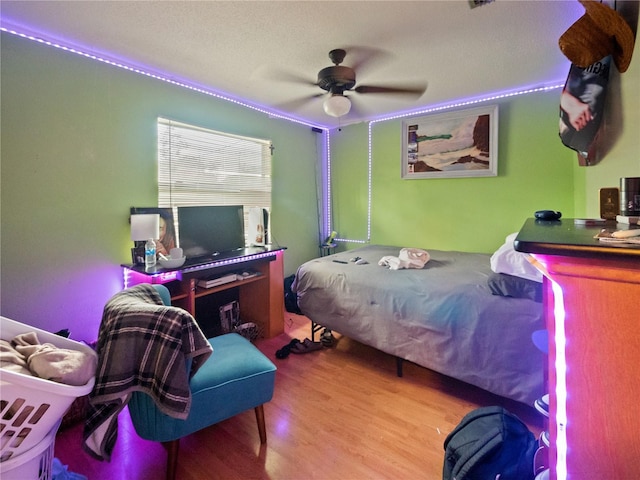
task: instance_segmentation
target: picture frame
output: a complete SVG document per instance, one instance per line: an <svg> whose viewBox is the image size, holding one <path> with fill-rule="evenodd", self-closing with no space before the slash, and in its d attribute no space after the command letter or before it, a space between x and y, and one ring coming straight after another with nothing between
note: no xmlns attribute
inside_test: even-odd
<svg viewBox="0 0 640 480"><path fill-rule="evenodd" d="M403 179L423 179L498 176L498 105L492 105L418 117L405 118L402 123L402 144L401 175Z"/></svg>
<svg viewBox="0 0 640 480"><path fill-rule="evenodd" d="M130 215L141 214L158 214L160 217L160 238L154 239L156 243L157 252L162 254L168 256L171 249L177 247L177 235L173 209L171 208L147 207L130 207ZM135 246L132 252L132 260L134 264L139 264L140 260L144 263L144 242L134 242Z"/></svg>

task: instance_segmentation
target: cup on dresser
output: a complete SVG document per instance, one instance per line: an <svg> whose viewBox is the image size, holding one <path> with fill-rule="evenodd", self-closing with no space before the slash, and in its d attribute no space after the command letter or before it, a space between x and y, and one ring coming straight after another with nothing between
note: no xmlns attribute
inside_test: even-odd
<svg viewBox="0 0 640 480"><path fill-rule="evenodd" d="M170 249L170 258L173 259L179 259L183 257L183 249L178 247L177 247Z"/></svg>

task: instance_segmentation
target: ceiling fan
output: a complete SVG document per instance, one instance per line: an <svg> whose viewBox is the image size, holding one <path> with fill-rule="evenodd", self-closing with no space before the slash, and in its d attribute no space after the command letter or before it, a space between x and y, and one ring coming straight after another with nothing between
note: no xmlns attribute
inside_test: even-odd
<svg viewBox="0 0 640 480"><path fill-rule="evenodd" d="M329 52L329 58L334 65L321 69L318 73L316 82L311 84L319 87L329 93L323 104L324 112L333 117L341 117L349 113L351 109L351 101L344 92L354 92L360 94L386 94L407 95L418 98L427 90L425 85L384 86L364 85L356 85L356 72L354 68L341 65L348 53L343 49L334 49ZM319 96L326 94L312 95L312 98Z"/></svg>

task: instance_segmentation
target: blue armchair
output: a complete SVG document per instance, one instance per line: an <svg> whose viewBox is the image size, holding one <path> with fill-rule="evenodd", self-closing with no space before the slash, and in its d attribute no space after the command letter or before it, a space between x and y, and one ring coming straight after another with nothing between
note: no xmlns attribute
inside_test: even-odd
<svg viewBox="0 0 640 480"><path fill-rule="evenodd" d="M209 339L213 353L190 380L192 403L188 418L184 420L173 418L161 412L149 396L140 392L133 393L128 405L133 425L139 436L148 440L162 442L168 452L166 479L171 480L175 478L180 438L250 409L254 408L261 444L266 443L266 430L263 404L271 400L274 390L276 366L246 339L234 332ZM161 285L154 285L166 305L170 305L170 295L168 289Z"/></svg>

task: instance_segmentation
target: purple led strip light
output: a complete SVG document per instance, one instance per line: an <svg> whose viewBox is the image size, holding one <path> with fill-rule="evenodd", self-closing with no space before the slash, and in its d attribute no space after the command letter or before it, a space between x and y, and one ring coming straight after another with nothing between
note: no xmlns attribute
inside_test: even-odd
<svg viewBox="0 0 640 480"><path fill-rule="evenodd" d="M173 270L165 272L149 273L139 272L130 268L124 267L123 272L124 287L127 288L131 283L131 277L141 276L157 278L163 283L182 278L182 274L187 273L195 272L221 266L243 263L258 259L276 256L277 252L270 252L251 254L230 259L214 261L202 264L191 266L177 270Z"/></svg>
<svg viewBox="0 0 640 480"><path fill-rule="evenodd" d="M1 31L119 68L226 101L281 119L308 126L322 129L325 136L325 171L327 180L326 193L323 204L325 214L327 234L331 231L330 186L331 175L330 144L330 131L328 127L317 125L239 100L184 82L173 80L162 75L152 73L136 67L85 52L81 50L1 26ZM369 122L368 145L368 189L367 238L362 240L335 239L339 241L346 241L358 243L369 243L371 235L371 201L372 127L375 123L444 110L515 96L563 88L564 82L551 85L516 90L474 99L466 100L419 110L414 110L377 118ZM558 384L557 388L559 413L564 413L564 418L557 418L560 435L557 442L558 454L558 463L557 467L558 479L562 480L566 478L566 421L566 385ZM256 254L238 259L223 260L183 269L185 273L217 266L239 263L276 254L271 253ZM156 274L164 281L175 279L180 275L172 271ZM560 366L557 360L556 369L564 381L566 366L562 360ZM124 268L124 283L127 287L131 273L137 273L130 269ZM563 347L565 340L561 329L560 339L556 333L556 345ZM564 321L564 311L556 312L556 329L560 319ZM558 303L562 303L562 294L560 288L554 288L559 299Z"/></svg>
<svg viewBox="0 0 640 480"><path fill-rule="evenodd" d="M183 268L181 272L188 273L208 269L214 267L228 265L233 264L242 263L253 260L267 257L276 256L276 252L265 252L263 253L259 253L247 255L240 257L224 260L215 261L204 264L201 264L189 267Z"/></svg>
<svg viewBox="0 0 640 480"><path fill-rule="evenodd" d="M15 29L0 26L0 30L7 33L77 55L134 73L210 96L242 106L268 115L268 116L285 120L311 127L326 129L324 126L319 126L303 120L272 110L240 100L234 98L229 95L216 92L212 89L200 87L185 81L180 81L169 78L169 75L152 73L148 70L130 65L122 61L111 60L103 56L92 54L72 46L67 46L55 41L45 39L35 35L21 32Z"/></svg>

